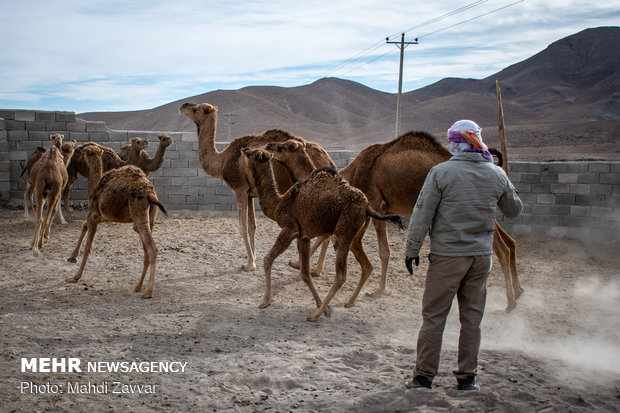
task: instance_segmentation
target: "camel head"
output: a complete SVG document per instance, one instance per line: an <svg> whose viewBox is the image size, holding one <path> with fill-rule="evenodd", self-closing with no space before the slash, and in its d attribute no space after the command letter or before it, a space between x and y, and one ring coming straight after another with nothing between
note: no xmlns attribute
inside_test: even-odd
<svg viewBox="0 0 620 413"><path fill-rule="evenodd" d="M195 122L199 126L207 120L212 114L216 116L218 109L216 106L206 103L197 104L189 103L184 103L180 109L180 113L186 116Z"/></svg>
<svg viewBox="0 0 620 413"><path fill-rule="evenodd" d="M161 134L163 135L159 135L158 138L160 141L160 145L164 146L162 147L167 147L171 145L173 142L173 140L169 135L165 134Z"/></svg>
<svg viewBox="0 0 620 413"><path fill-rule="evenodd" d="M62 140L63 142L64 135L57 133L50 135L50 140L53 140L55 146L59 149L61 149L62 145Z"/></svg>
<svg viewBox="0 0 620 413"><path fill-rule="evenodd" d="M250 163L260 163L269 162L273 158L273 154L265 150L259 149L253 149L246 147L240 149Z"/></svg>
<svg viewBox="0 0 620 413"><path fill-rule="evenodd" d="M131 145L131 148L136 151L139 152L147 147L148 147L149 143L146 139L143 139L138 137L134 137L129 140L129 141Z"/></svg>
<svg viewBox="0 0 620 413"><path fill-rule="evenodd" d="M305 143L297 140L288 140L284 142L273 142L266 145L265 149L273 155L275 159L283 163L286 163L290 161L290 157L292 153L299 151L305 152Z"/></svg>
<svg viewBox="0 0 620 413"><path fill-rule="evenodd" d="M60 148L65 165L67 165L73 155L75 148L76 142L77 141L73 140L69 142L67 142L62 144L61 148Z"/></svg>
<svg viewBox="0 0 620 413"><path fill-rule="evenodd" d="M87 146L83 146L82 150L84 155L87 160L94 160L98 157L101 157L103 153L103 149L98 145L96 144L92 144Z"/></svg>

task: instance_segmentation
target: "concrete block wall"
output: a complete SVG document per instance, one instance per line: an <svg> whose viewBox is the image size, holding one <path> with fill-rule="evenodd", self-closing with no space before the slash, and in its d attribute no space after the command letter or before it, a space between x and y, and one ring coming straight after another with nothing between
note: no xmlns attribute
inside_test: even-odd
<svg viewBox="0 0 620 413"><path fill-rule="evenodd" d="M498 219L509 232L515 234L532 232L597 240L620 242L620 162L512 162L510 176L525 205L523 214L514 220L498 215ZM75 139L79 144L90 140L106 145L117 151L136 135L146 139L151 143L147 151L153 157L159 141L156 136L164 132L122 131L109 130L103 122L84 121L71 112L50 112L0 109L0 201L13 200L21 205L26 180L19 177L28 156L38 146L50 147L49 134L62 133L68 139ZM175 141L167 150L162 168L148 176L154 184L159 197L170 210L236 211L235 195L221 180L209 176L201 169L197 154L198 144L195 132L167 132ZM87 180L81 176L71 190L72 205L87 204ZM356 154L352 151L328 151L338 168L343 168L353 160ZM217 143L217 149L222 150L228 143ZM255 202L256 210L261 207Z"/></svg>
<svg viewBox="0 0 620 413"><path fill-rule="evenodd" d="M524 204L524 212L516 219L508 219L498 215L498 219L507 230L516 233L545 233L551 235L620 243L620 162L608 161L590 161L586 162L511 162L510 167L510 178L517 189Z"/></svg>

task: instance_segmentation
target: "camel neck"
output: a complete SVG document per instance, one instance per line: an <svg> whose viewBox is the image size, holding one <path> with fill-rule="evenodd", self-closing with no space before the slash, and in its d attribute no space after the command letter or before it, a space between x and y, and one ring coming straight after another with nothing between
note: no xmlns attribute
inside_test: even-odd
<svg viewBox="0 0 620 413"><path fill-rule="evenodd" d="M92 161L87 163L89 169L88 188L89 198L91 197L95 188L101 179L103 172L103 163L101 157L98 157Z"/></svg>
<svg viewBox="0 0 620 413"><path fill-rule="evenodd" d="M147 153L144 159L149 163L146 165L146 169L151 172L158 170L162 166L166 149L166 146L162 145L160 141L155 154L153 158L149 158Z"/></svg>
<svg viewBox="0 0 620 413"><path fill-rule="evenodd" d="M217 115L215 111L214 113L209 114L207 120L200 125L197 125L198 129L198 154L201 165L204 171L208 174L215 177L222 178L221 169L221 158L220 154L217 150L215 143L215 139L217 124Z"/></svg>
<svg viewBox="0 0 620 413"><path fill-rule="evenodd" d="M298 182L304 179L312 173L316 169L314 164L306 152L302 151L294 162L287 164L291 171L293 175L294 181Z"/></svg>
<svg viewBox="0 0 620 413"><path fill-rule="evenodd" d="M251 168L255 182L261 208L267 217L275 220L275 212L277 207L283 198L278 191L271 162L263 162L263 163L251 165Z"/></svg>

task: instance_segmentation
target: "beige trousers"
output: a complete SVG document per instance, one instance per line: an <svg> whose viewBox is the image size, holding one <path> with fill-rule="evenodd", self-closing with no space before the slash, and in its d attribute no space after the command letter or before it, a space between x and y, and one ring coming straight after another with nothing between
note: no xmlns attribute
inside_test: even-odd
<svg viewBox="0 0 620 413"><path fill-rule="evenodd" d="M484 312L486 297L486 282L491 269L491 255L460 257L442 256L430 253L429 258L429 266L427 274L422 308L423 323L419 333L417 345L417 357L414 375L420 375L432 380L437 375L444 328L454 297L458 297L459 317L461 326L458 347L458 369L452 372L459 378L477 374L478 358L481 336L480 326Z"/></svg>

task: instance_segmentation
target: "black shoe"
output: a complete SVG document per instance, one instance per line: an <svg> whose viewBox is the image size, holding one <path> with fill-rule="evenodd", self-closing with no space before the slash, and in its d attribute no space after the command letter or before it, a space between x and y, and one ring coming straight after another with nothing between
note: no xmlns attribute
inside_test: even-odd
<svg viewBox="0 0 620 413"><path fill-rule="evenodd" d="M427 378L423 376L416 376L410 380L406 380L404 385L408 389L418 388L422 388L431 389L432 387L432 381Z"/></svg>
<svg viewBox="0 0 620 413"><path fill-rule="evenodd" d="M469 391L476 390L474 391L481 390L479 386L476 382L476 375L472 375L464 378L457 378L457 390L468 391Z"/></svg>

